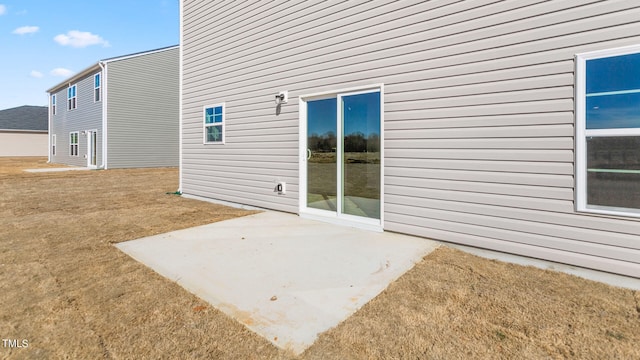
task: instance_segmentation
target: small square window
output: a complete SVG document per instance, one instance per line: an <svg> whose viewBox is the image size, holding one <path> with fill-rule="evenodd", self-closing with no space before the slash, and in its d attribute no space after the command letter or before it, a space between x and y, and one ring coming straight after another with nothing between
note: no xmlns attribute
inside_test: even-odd
<svg viewBox="0 0 640 360"><path fill-rule="evenodd" d="M209 106L204 108L204 144L220 144L224 143L224 129L225 125L224 114L224 104L217 104L219 105Z"/></svg>

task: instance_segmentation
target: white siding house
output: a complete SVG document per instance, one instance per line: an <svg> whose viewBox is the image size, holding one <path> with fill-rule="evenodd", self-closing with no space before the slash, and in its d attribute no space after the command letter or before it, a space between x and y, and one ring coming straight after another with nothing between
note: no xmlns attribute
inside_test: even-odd
<svg viewBox="0 0 640 360"><path fill-rule="evenodd" d="M105 169L113 168L177 166L179 161L178 139L179 119L179 45L102 60L48 90L50 100L49 105L50 133L49 162Z"/></svg>
<svg viewBox="0 0 640 360"><path fill-rule="evenodd" d="M622 0L412 1L334 1L244 2L182 0L181 5L181 190L184 195L250 205L379 230L391 231L575 265L640 278L640 66L640 7L634 2Z"/></svg>
<svg viewBox="0 0 640 360"><path fill-rule="evenodd" d="M27 105L8 109L0 110L0 157L12 157L43 156L47 156L48 136L47 107L41 106L30 106Z"/></svg>

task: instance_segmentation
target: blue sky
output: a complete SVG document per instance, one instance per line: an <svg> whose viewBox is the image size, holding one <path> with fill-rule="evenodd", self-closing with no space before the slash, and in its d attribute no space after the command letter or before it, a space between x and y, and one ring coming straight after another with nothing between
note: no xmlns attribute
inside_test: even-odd
<svg viewBox="0 0 640 360"><path fill-rule="evenodd" d="M129 0L88 1L72 0L45 1L41 0L0 0L0 110L25 105L47 105L48 99L46 90L102 59L179 44L179 0L147 0L143 1Z"/></svg>
<svg viewBox="0 0 640 360"><path fill-rule="evenodd" d="M640 53L588 60L586 66L586 91L587 95L586 104L586 129L627 128L635 128L640 127L640 70L638 66L640 62Z"/></svg>

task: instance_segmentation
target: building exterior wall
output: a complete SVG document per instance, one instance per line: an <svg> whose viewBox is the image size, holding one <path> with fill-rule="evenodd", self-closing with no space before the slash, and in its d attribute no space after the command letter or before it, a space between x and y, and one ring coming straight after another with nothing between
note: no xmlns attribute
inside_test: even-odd
<svg viewBox="0 0 640 360"><path fill-rule="evenodd" d="M588 214L575 212L574 173L575 160L574 57L579 53L640 43L640 9L632 2L621 0L595 1L586 0L452 1L401 2L387 1L311 2L303 1L241 4L221 1L183 0L182 191L187 194L298 213L299 112L297 98L301 95L384 83L384 229L633 276L640 277L640 222L637 218ZM225 103L226 139L224 145L203 145L202 112L205 105ZM289 102L276 111L273 98L281 90L289 90ZM273 190L275 180L287 181L287 194L278 196Z"/></svg>
<svg viewBox="0 0 640 360"><path fill-rule="evenodd" d="M0 131L0 157L6 157L39 156L47 156L47 132L32 132L10 131Z"/></svg>
<svg viewBox="0 0 640 360"><path fill-rule="evenodd" d="M179 48L175 48L108 62L106 79L107 95L107 129L108 168L173 166L178 166L179 158L178 144L179 134Z"/></svg>
<svg viewBox="0 0 640 360"><path fill-rule="evenodd" d="M49 138L56 134L56 155L51 154L52 148L49 148L50 162L78 166L87 166L88 146L87 130L97 130L97 166L102 165L102 101L94 102L94 75L101 70L97 70L69 85L77 84L77 108L68 111L67 87L57 89L49 95L56 94L56 114L52 113L51 102L49 107L50 123ZM70 156L70 132L79 132L78 141L78 156Z"/></svg>

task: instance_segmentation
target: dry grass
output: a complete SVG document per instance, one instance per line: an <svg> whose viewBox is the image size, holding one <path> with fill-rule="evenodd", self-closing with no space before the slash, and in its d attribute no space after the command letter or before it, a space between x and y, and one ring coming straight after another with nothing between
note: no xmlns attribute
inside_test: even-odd
<svg viewBox="0 0 640 360"><path fill-rule="evenodd" d="M448 248L441 248L431 254L348 320L321 336L307 355L318 360L327 354L344 359L627 359L640 359L640 294L560 273L484 259Z"/></svg>
<svg viewBox="0 0 640 360"><path fill-rule="evenodd" d="M47 166L43 159L0 159L0 336L4 339L28 339L29 347L14 349L0 346L0 358L199 358L232 359L294 359L211 306L118 251L112 244L118 242L245 215L249 212L165 194L177 189L177 169L146 169L26 174L20 169ZM345 322L324 334L300 359L343 359L574 358L579 359L640 358L640 295L633 291L615 288L562 274L486 260L443 247L433 253Z"/></svg>

